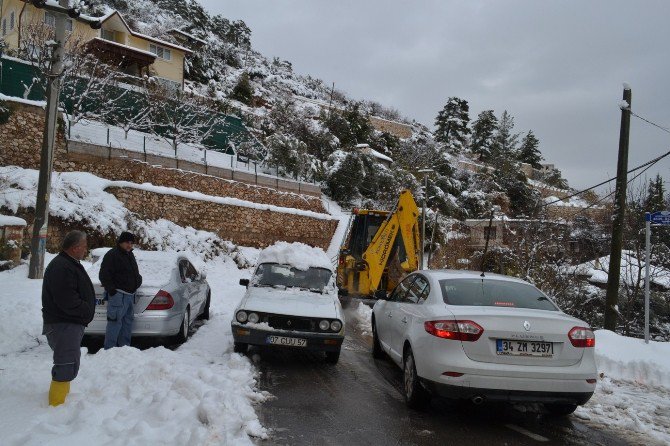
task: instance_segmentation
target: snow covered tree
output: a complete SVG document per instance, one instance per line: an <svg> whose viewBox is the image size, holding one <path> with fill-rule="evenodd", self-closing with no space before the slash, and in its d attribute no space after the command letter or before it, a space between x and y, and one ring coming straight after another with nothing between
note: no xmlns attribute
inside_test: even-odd
<svg viewBox="0 0 670 446"><path fill-rule="evenodd" d="M490 159L492 155L493 139L498 127L498 121L494 114L493 110L485 110L480 113L472 125L471 152L479 156L479 160L486 160Z"/></svg>
<svg viewBox="0 0 670 446"><path fill-rule="evenodd" d="M494 159L507 158L516 158L516 152L518 144L518 140L519 134L513 133L514 125L514 118L505 110L500 119L495 133L493 137L491 150Z"/></svg>
<svg viewBox="0 0 670 446"><path fill-rule="evenodd" d="M248 73L244 72L240 76L237 83L233 89L231 93L230 98L238 101L243 103L247 105L251 105L253 98L254 94L254 90L251 84L250 78Z"/></svg>
<svg viewBox="0 0 670 446"><path fill-rule="evenodd" d="M470 132L468 126L470 121L469 114L469 106L466 100L455 97L450 97L444 107L438 114L435 121L436 130L435 133L435 140L444 143L448 152L453 153L460 153L463 149L467 140L467 136Z"/></svg>
<svg viewBox="0 0 670 446"><path fill-rule="evenodd" d="M360 153L356 152L351 152L335 151L327 161L330 166L330 173L326 181L329 194L335 201L345 206L350 206L357 199L361 196L359 190L365 179L365 172L363 163Z"/></svg>
<svg viewBox="0 0 670 446"><path fill-rule="evenodd" d="M266 140L266 145L269 151L267 159L265 161L267 165L277 168L280 174L292 176L296 178L304 178L305 172L309 170L309 164L306 155L307 145L293 136L280 133L275 133Z"/></svg>
<svg viewBox="0 0 670 446"><path fill-rule="evenodd" d="M151 106L150 114L153 132L171 143L177 158L177 151L179 144L186 143L200 144L213 134L216 127L220 122L221 116L212 109L204 98L154 82L150 87L149 95Z"/></svg>
<svg viewBox="0 0 670 446"><path fill-rule="evenodd" d="M353 138L352 144L358 144L367 143L371 137L373 130L374 130L369 120L369 116L361 110L362 104L358 102L354 102L347 107L343 113L344 119L348 122L351 134ZM343 146L345 146L344 142L342 141Z"/></svg>
<svg viewBox="0 0 670 446"><path fill-rule="evenodd" d="M518 150L517 159L521 162L529 164L538 170L542 167L540 163L543 159L543 158L539 149L539 140L535 136L531 129L524 137Z"/></svg>

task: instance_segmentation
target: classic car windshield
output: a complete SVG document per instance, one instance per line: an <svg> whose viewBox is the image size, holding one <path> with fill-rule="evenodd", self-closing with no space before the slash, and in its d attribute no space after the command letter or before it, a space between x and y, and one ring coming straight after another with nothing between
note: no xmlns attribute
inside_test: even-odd
<svg viewBox="0 0 670 446"><path fill-rule="evenodd" d="M327 286L333 273L325 268L310 267L308 270L300 270L290 266L273 263L262 263L256 270L251 282L255 286L275 286L294 287L321 291Z"/></svg>

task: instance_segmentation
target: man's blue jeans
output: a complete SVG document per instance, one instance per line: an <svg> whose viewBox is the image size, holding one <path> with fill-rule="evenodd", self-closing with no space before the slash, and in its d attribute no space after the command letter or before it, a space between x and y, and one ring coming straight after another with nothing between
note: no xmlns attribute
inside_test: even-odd
<svg viewBox="0 0 670 446"><path fill-rule="evenodd" d="M108 299L107 306L107 322L104 345L104 349L109 349L113 347L118 347L130 345L134 315L134 294L125 293L117 290L116 294L109 296L106 292L104 296Z"/></svg>

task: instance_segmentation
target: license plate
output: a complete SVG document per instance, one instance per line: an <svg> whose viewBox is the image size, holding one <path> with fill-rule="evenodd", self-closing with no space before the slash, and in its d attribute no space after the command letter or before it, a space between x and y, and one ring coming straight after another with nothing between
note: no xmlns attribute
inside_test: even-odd
<svg viewBox="0 0 670 446"><path fill-rule="evenodd" d="M520 356L552 357L554 353L553 343L549 342L523 341L496 339L496 351L497 355Z"/></svg>
<svg viewBox="0 0 670 446"><path fill-rule="evenodd" d="M300 338L285 337L279 336L267 336L266 340L267 344L287 346L298 347L307 347L307 340Z"/></svg>

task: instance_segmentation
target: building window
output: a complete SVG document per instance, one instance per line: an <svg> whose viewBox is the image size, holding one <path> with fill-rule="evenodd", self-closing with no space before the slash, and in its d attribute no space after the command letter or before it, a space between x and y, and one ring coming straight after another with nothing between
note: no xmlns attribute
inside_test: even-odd
<svg viewBox="0 0 670 446"><path fill-rule="evenodd" d="M165 60L170 61L171 59L171 50L168 49L158 45L152 44L150 44L150 52L157 55L157 57Z"/></svg>
<svg viewBox="0 0 670 446"><path fill-rule="evenodd" d="M7 22L6 18L2 18L2 35L3 37L6 36L7 32Z"/></svg>
<svg viewBox="0 0 670 446"><path fill-rule="evenodd" d="M114 31L105 29L102 29L101 31L101 35L102 39L108 40L111 41L115 41L114 36Z"/></svg>
<svg viewBox="0 0 670 446"><path fill-rule="evenodd" d="M16 12L12 11L9 16L10 17L9 24L9 30L11 31L14 29L15 25L15 13Z"/></svg>
<svg viewBox="0 0 670 446"><path fill-rule="evenodd" d="M48 26L51 27L55 27L55 14L49 11L45 11L44 23Z"/></svg>
<svg viewBox="0 0 670 446"><path fill-rule="evenodd" d="M55 27L55 24L56 18L55 14L49 11L45 11L44 23L48 26L51 27ZM66 21L65 27L66 31L72 32L73 28L73 23L72 19L67 18Z"/></svg>

